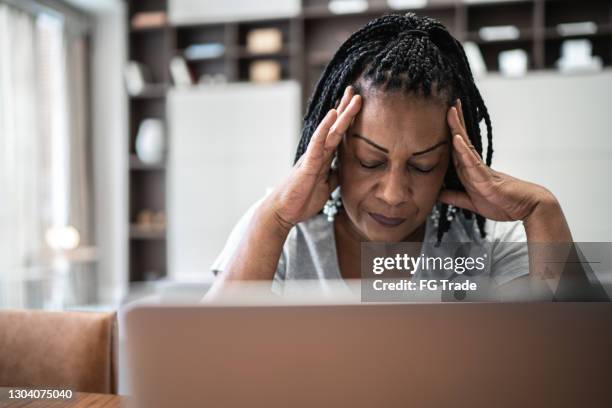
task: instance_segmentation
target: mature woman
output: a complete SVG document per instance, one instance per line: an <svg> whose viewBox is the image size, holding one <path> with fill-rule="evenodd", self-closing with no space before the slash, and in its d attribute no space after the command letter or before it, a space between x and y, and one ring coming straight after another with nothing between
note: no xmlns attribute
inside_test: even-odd
<svg viewBox="0 0 612 408"><path fill-rule="evenodd" d="M213 293L231 280L274 280L278 283L291 279L360 278L360 242L472 242L477 245L495 242L572 242L572 237L560 205L551 192L541 186L520 180L491 169L492 147L492 127L486 107L475 84L462 45L436 20L409 13L405 15L389 15L374 20L355 33L339 48L318 82L309 104L294 167L285 181L248 211L235 228L223 252L212 268L219 273ZM489 273L500 284L507 284L528 273L529 253L523 244L512 252L494 253ZM486 162L482 158L483 145L479 124L483 119L487 131Z"/></svg>

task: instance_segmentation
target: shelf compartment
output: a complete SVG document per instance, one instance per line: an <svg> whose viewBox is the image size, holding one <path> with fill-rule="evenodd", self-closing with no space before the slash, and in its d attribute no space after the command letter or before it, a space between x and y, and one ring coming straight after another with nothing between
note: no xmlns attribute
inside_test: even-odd
<svg viewBox="0 0 612 408"><path fill-rule="evenodd" d="M129 249L130 281L134 282L155 280L165 277L167 273L167 250L166 241L158 239L152 240L140 240L130 240Z"/></svg>
<svg viewBox="0 0 612 408"><path fill-rule="evenodd" d="M534 2L529 1L522 2L471 4L467 6L467 32L478 32L480 28L484 27L499 26L515 26L520 30L529 29L533 29Z"/></svg>
<svg viewBox="0 0 612 408"><path fill-rule="evenodd" d="M131 240L162 240L166 239L166 230L164 227L146 226L135 224L131 224L129 232Z"/></svg>
<svg viewBox="0 0 612 408"><path fill-rule="evenodd" d="M485 61L486 67L488 72L499 72L499 66L498 57L500 52L513 49L522 49L526 51L528 56L528 71L534 68L535 61L532 41L514 41L510 42L487 42L478 45Z"/></svg>
<svg viewBox="0 0 612 408"><path fill-rule="evenodd" d="M545 2L545 27L555 29L558 24L582 22L591 21L598 25L610 25L612 16L612 3L608 0L583 0L579 1L573 0L557 0L553 1L549 0Z"/></svg>
<svg viewBox="0 0 612 408"><path fill-rule="evenodd" d="M176 46L178 50L183 50L191 45L198 44L208 44L212 43L225 44L226 36L226 24L208 24L206 25L200 25L181 27L176 27Z"/></svg>
<svg viewBox="0 0 612 408"><path fill-rule="evenodd" d="M166 169L165 163L148 164L143 162L138 158L136 154L130 154L129 161L129 165L131 170L136 171L162 171Z"/></svg>
<svg viewBox="0 0 612 408"><path fill-rule="evenodd" d="M167 56L164 50L168 50L170 38L168 30L140 30L136 31L131 31L129 35L129 50L130 60L136 61L144 66L151 77L147 79L152 83L165 83L168 79L168 65Z"/></svg>
<svg viewBox="0 0 612 408"><path fill-rule="evenodd" d="M570 39L578 39L585 38L592 42L592 55L601 57L604 67L612 64L612 33L604 36L586 37L573 37ZM545 64L546 68L556 69L556 61L560 58L561 52L561 46L564 40L569 38L559 38L555 39L547 40L545 46Z"/></svg>
<svg viewBox="0 0 612 408"><path fill-rule="evenodd" d="M130 152L135 153L135 140L137 136L138 129L142 120L149 118L165 119L165 115L166 103L165 98L161 97L149 98L143 98L138 97L134 98L131 98L129 102L130 108L130 116L129 125L130 139L129 146Z"/></svg>
<svg viewBox="0 0 612 408"><path fill-rule="evenodd" d="M165 172L157 171L148 172L138 171L129 173L130 210L129 215L130 222L135 222L140 211L147 209L157 212L161 211L165 212L166 206L165 193L166 195L166 178Z"/></svg>

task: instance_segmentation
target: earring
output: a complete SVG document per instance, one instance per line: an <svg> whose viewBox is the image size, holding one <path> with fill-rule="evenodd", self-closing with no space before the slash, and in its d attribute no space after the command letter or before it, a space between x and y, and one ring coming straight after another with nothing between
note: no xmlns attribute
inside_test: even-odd
<svg viewBox="0 0 612 408"><path fill-rule="evenodd" d="M434 227L438 228L441 214L439 204L438 204L433 207L430 217L430 219L433 221ZM449 223L453 221L458 211L457 207L449 204L447 207L446 218Z"/></svg>
<svg viewBox="0 0 612 408"><path fill-rule="evenodd" d="M330 166L331 170L334 171L338 169L338 157L337 152L335 153Z"/></svg>
<svg viewBox="0 0 612 408"><path fill-rule="evenodd" d="M452 222L455 217L457 212L457 208L451 205L448 205L447 212L447 221Z"/></svg>
<svg viewBox="0 0 612 408"><path fill-rule="evenodd" d="M434 227L438 228L437 227L439 226L440 212L439 207L436 203L433 208L431 213L430 218L432 220Z"/></svg>
<svg viewBox="0 0 612 408"><path fill-rule="evenodd" d="M323 209L323 213L327 216L327 222L333 222L336 214L337 214L339 208L342 204L340 194L340 185L331 193L331 198L326 202Z"/></svg>

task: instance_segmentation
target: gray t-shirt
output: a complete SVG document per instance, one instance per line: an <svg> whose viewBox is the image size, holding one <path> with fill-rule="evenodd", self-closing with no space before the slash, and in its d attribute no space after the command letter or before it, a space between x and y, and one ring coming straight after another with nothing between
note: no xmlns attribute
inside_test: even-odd
<svg viewBox="0 0 612 408"><path fill-rule="evenodd" d="M523 244L512 245L507 243L526 243L526 235L522 222L499 222L488 220L485 225L486 237L482 239L474 218L468 219L458 212L441 243L470 243L470 253L479 254L486 253L488 258L487 269L480 274L492 279L495 285L501 285L528 273L529 269L527 246ZM337 256L333 223L328 222L325 215L318 214L292 228L284 245L275 274L273 287L282 287L283 283L290 280L317 280L321 281L342 279ZM262 199L255 203L242 217L232 231L223 250L210 268L215 274L223 271L236 250L254 214ZM428 216L423 247L427 256L454 256L449 252L449 246L441 245L436 248L437 230L431 218ZM417 270L415 278L432 278L430 271ZM437 274L435 279L448 278Z"/></svg>

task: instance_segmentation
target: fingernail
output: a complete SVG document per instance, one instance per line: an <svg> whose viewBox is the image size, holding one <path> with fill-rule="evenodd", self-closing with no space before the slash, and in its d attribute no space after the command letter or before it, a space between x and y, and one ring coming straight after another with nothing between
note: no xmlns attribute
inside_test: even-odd
<svg viewBox="0 0 612 408"><path fill-rule="evenodd" d="M467 147L467 145L463 138L460 134L456 134L455 137L459 139L459 143L463 145L465 147Z"/></svg>

